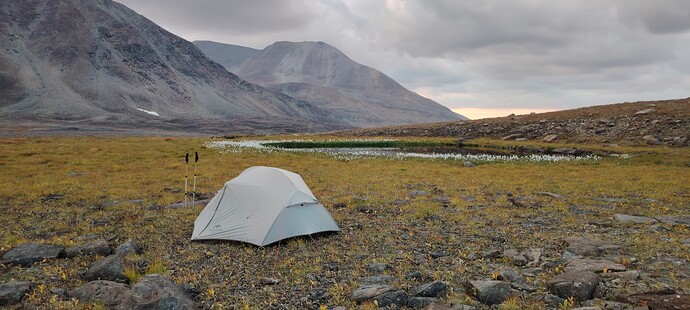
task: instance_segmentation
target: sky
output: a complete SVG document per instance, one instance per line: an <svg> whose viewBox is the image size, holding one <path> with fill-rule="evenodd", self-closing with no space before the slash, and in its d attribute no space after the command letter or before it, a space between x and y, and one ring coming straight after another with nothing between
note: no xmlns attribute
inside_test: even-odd
<svg viewBox="0 0 690 310"><path fill-rule="evenodd" d="M567 109L613 103L690 97L690 1L678 0L430 0L117 0L171 32L189 41L207 40L262 49L277 41L323 41L339 49L355 61L381 71L411 90L434 100L471 119Z"/></svg>

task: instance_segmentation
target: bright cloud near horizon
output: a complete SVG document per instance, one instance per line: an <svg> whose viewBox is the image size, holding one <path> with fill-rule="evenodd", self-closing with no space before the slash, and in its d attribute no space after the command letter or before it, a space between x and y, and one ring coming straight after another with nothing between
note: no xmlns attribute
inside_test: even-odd
<svg viewBox="0 0 690 310"><path fill-rule="evenodd" d="M409 89L434 100L465 116L478 118L567 109L594 105L632 101L683 98L690 96L690 3L686 0L625 0L593 1L540 0L526 1L502 0L380 0L260 0L254 1L232 0L116 0L143 15L169 31L189 41L207 40L261 49L277 41L323 41L341 50L355 61L382 71Z"/></svg>

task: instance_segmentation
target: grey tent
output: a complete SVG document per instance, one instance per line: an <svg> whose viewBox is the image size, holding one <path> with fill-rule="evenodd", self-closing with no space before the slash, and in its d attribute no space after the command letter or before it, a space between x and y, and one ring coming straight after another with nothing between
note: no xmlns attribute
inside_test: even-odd
<svg viewBox="0 0 690 310"><path fill-rule="evenodd" d="M195 220L192 240L218 239L223 240L234 240L262 246L287 238L327 231L340 231L340 229L324 206L320 204L299 175L279 168L256 166L247 169L235 178L225 183L222 189L213 197Z"/></svg>

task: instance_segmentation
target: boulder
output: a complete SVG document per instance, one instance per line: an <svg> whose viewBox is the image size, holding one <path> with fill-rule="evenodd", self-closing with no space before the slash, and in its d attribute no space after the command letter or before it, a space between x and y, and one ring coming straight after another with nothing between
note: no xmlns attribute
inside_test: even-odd
<svg viewBox="0 0 690 310"><path fill-rule="evenodd" d="M468 294L475 296L481 303L488 305L501 304L511 296L514 295L514 292L508 283L503 281L486 281L479 280L475 281L470 281L468 288Z"/></svg>
<svg viewBox="0 0 690 310"><path fill-rule="evenodd" d="M604 270L614 272L621 271L625 271L627 268L621 264L606 260L584 259L580 259L576 258L574 259L570 259L566 261L565 271L569 272L572 271L584 271L599 272L603 272Z"/></svg>
<svg viewBox="0 0 690 310"><path fill-rule="evenodd" d="M638 304L646 304L650 309L669 310L678 310L689 309L690 301L690 294L684 294L668 290L664 291L648 292L624 296L621 299L629 303Z"/></svg>
<svg viewBox="0 0 690 310"><path fill-rule="evenodd" d="M144 252L143 251L139 244L138 244L134 241L130 239L129 240L122 244L116 248L115 253L121 256L127 256L131 254L141 254Z"/></svg>
<svg viewBox="0 0 690 310"><path fill-rule="evenodd" d="M638 216L622 214L615 214L614 217L616 220L622 223L646 224L651 224L656 223L659 221L658 220L650 217L642 216Z"/></svg>
<svg viewBox="0 0 690 310"><path fill-rule="evenodd" d="M477 310L477 308L473 306L461 304L457 304L452 306L446 306L443 304L439 302L435 302L428 305L424 308L422 309L427 310Z"/></svg>
<svg viewBox="0 0 690 310"><path fill-rule="evenodd" d="M407 294L403 291L390 285L367 285L356 288L352 293L350 298L358 302L372 301L376 301L379 307L386 307L390 305L395 305L399 307L405 306L407 303Z"/></svg>
<svg viewBox="0 0 690 310"><path fill-rule="evenodd" d="M651 108L647 109L645 109L643 110L638 111L633 115L643 115L648 114L655 111L655 109Z"/></svg>
<svg viewBox="0 0 690 310"><path fill-rule="evenodd" d="M0 263L6 265L11 264L23 266L28 266L34 263L49 259L54 259L64 257L64 247L55 245L47 245L36 243L24 243L17 246L8 252L4 254Z"/></svg>
<svg viewBox="0 0 690 310"><path fill-rule="evenodd" d="M446 292L447 286L444 282L439 281L435 281L430 283L424 284L417 287L413 290L413 295L417 297L440 297Z"/></svg>
<svg viewBox="0 0 690 310"><path fill-rule="evenodd" d="M614 243L610 241L606 241L594 238L582 237L570 237L563 240L568 244L566 251L578 255L593 257L597 257L603 254L607 254L618 253L621 248L619 245Z"/></svg>
<svg viewBox="0 0 690 310"><path fill-rule="evenodd" d="M438 298L430 297L412 297L407 300L407 307L415 309L421 309L432 303L437 302L440 300Z"/></svg>
<svg viewBox="0 0 690 310"><path fill-rule="evenodd" d="M117 309L133 309L131 310L144 309L158 310L171 309L181 310L188 309L198 309L194 302L186 292L182 288L163 276L158 274L152 274L146 276L129 290L122 295L122 301Z"/></svg>
<svg viewBox="0 0 690 310"><path fill-rule="evenodd" d="M19 303L24 297L31 289L32 283L30 282L10 282L8 283L0 284L0 307L7 306Z"/></svg>
<svg viewBox="0 0 690 310"><path fill-rule="evenodd" d="M558 296L558 297L566 299L572 296L579 302L591 299L595 289L599 284L600 280L599 276L589 271L577 271L573 272L567 272L556 276L546 283L550 292Z"/></svg>
<svg viewBox="0 0 690 310"><path fill-rule="evenodd" d="M120 304L121 302L122 295L130 289L128 285L116 282L103 280L98 280L96 281L89 282L69 292L67 296L86 302L97 302L109 307L114 307Z"/></svg>
<svg viewBox="0 0 690 310"><path fill-rule="evenodd" d="M88 281L102 280L106 280L124 283L129 283L129 279L124 273L125 265L124 258L119 255L111 255L96 262L90 267L84 275L83 278Z"/></svg>
<svg viewBox="0 0 690 310"><path fill-rule="evenodd" d="M110 247L106 241L102 239L97 240L80 245L66 248L65 251L65 256L68 258L72 258L78 256L84 256L95 255L106 256L110 255L112 251Z"/></svg>

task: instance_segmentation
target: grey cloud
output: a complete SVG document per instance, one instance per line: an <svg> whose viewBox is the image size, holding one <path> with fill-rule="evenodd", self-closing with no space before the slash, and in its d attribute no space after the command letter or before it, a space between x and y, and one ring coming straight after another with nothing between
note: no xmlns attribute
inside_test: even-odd
<svg viewBox="0 0 690 310"><path fill-rule="evenodd" d="M541 0L525 1L503 0L390 0L382 1L360 0L266 0L248 1L120 0L125 4L177 34L189 40L205 39L260 48L277 41L324 41L338 48L354 60L382 71L412 90L423 89L431 93L463 93L441 102L450 106L480 106L493 107L549 105L561 108L585 105L660 98L671 96L687 97L690 84L690 6L686 0L634 1L626 0L597 1Z"/></svg>
<svg viewBox="0 0 690 310"><path fill-rule="evenodd" d="M268 0L254 1L238 1L216 0L193 1L181 0L116 0L121 3L136 9L146 16L159 22L163 21L167 24L173 25L178 29L184 29L190 33L203 31L210 32L214 31L235 34L242 34L278 32L288 29L303 29L316 18L316 13L308 0L298 1Z"/></svg>

